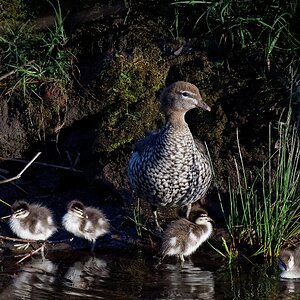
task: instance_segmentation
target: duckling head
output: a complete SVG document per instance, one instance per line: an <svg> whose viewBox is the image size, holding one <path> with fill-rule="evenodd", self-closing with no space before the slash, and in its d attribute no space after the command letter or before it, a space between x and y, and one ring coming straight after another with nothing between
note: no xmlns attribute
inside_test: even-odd
<svg viewBox="0 0 300 300"><path fill-rule="evenodd" d="M11 208L12 210L12 218L19 219L23 219L27 217L30 213L29 208L29 204L25 201L20 201L22 200L14 202L14 203Z"/></svg>
<svg viewBox="0 0 300 300"><path fill-rule="evenodd" d="M292 252L289 250L282 250L278 258L278 264L279 268L283 271L289 271L293 270L295 263L294 257Z"/></svg>
<svg viewBox="0 0 300 300"><path fill-rule="evenodd" d="M205 225L209 223L214 223L213 219L212 219L208 216L207 211L201 208L197 208L199 209L195 209L190 212L189 217L188 219L192 222L198 225Z"/></svg>
<svg viewBox="0 0 300 300"><path fill-rule="evenodd" d="M72 200L68 205L68 211L72 214L79 218L83 218L81 219L87 218L87 216L84 211L85 211L85 208L82 202L78 200Z"/></svg>

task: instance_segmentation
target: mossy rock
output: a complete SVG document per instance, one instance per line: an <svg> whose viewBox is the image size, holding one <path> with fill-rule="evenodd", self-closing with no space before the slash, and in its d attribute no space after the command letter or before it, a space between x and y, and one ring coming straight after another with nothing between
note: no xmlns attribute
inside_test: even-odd
<svg viewBox="0 0 300 300"><path fill-rule="evenodd" d="M157 47L153 46L142 51L138 48L134 50L133 54L129 56L122 54L117 54L106 67L101 79L102 81L99 88L99 92L102 96L103 101L100 105L102 112L102 118L99 125L99 142L96 150L100 152L110 152L125 144L135 141L143 135L145 131L155 128L155 124L160 117L159 110L159 102L156 98L156 93L164 86L166 74L166 70L162 67L160 50Z"/></svg>

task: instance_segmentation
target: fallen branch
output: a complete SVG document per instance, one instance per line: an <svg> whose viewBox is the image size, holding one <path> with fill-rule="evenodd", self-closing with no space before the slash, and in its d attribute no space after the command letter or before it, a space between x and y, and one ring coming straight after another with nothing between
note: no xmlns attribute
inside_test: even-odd
<svg viewBox="0 0 300 300"><path fill-rule="evenodd" d="M84 171L76 169L72 167L66 167L58 165L51 164L39 162L34 162L35 165L39 165L47 167L52 167L54 168L67 170L75 172L81 173ZM0 160L9 161L19 162L24 163L28 162L28 161L17 159L6 158L0 157ZM2 183L1 181L0 184Z"/></svg>
<svg viewBox="0 0 300 300"><path fill-rule="evenodd" d="M38 243L53 244L61 243L70 242L74 239L73 237L68 239L58 240L53 241L33 240L26 239L14 238L0 235L0 239L5 240L13 241L16 242L33 243Z"/></svg>
<svg viewBox="0 0 300 300"><path fill-rule="evenodd" d="M43 244L43 245L38 248L39 249L34 250L28 254L26 254L23 258L19 260L16 264L19 264L26 259L32 256L40 251L42 252L42 257L44 258L43 252L44 250L45 244Z"/></svg>
<svg viewBox="0 0 300 300"><path fill-rule="evenodd" d="M33 162L41 153L42 152L38 152L34 157L23 169L19 174L14 177L1 181L0 180L0 184L1 184L13 181L20 178L25 171Z"/></svg>
<svg viewBox="0 0 300 300"><path fill-rule="evenodd" d="M44 241L33 240L29 240L25 239L15 238L3 236L0 235L0 239L12 241L17 242L31 243L42 242Z"/></svg>
<svg viewBox="0 0 300 300"><path fill-rule="evenodd" d="M14 74L19 71L20 68L27 66L34 62L34 60L33 60L29 61L30 62L24 64L19 67L18 67L15 69L4 75L0 77L0 81Z"/></svg>
<svg viewBox="0 0 300 300"><path fill-rule="evenodd" d="M21 190L24 194L28 194L28 192L27 192L22 188L15 183L14 182L10 182L10 184L14 185L17 189ZM0 175L0 179L1 178L6 180L7 178L4 176Z"/></svg>

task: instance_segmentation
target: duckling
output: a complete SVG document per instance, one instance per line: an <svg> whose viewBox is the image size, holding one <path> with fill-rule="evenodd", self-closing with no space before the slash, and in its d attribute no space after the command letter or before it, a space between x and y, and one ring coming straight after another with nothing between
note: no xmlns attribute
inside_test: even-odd
<svg viewBox="0 0 300 300"><path fill-rule="evenodd" d="M163 234L162 241L162 245L160 251L161 261L167 256L171 256L175 255L179 257L182 263L184 262L184 258L190 255L197 250L199 246L207 240L211 235L213 231L212 220L202 209L198 209L200 210L191 211L189 218L190 219L182 218L172 222L167 228Z"/></svg>
<svg viewBox="0 0 300 300"><path fill-rule="evenodd" d="M300 247L298 248L297 248L293 251L285 249L285 250L280 251L280 254L278 258L278 262L279 268L283 271L280 275L281 278L300 278Z"/></svg>
<svg viewBox="0 0 300 300"><path fill-rule="evenodd" d="M71 233L78 237L86 239L92 243L92 252L94 251L95 243L97 238L109 232L109 223L104 214L97 208L84 206L82 202L77 200L72 200L68 205L68 209L67 213L63 216L62 223L64 228Z"/></svg>
<svg viewBox="0 0 300 300"><path fill-rule="evenodd" d="M9 220L9 225L13 233L14 233L20 238L30 240L40 240L45 241L57 231L57 228L54 222L52 214L50 210L46 207L39 204L30 204L25 201L17 201L11 206L12 214ZM43 257L44 244L41 249L42 255Z"/></svg>
<svg viewBox="0 0 300 300"><path fill-rule="evenodd" d="M54 223L52 214L50 210L46 207L39 204L30 204L25 201L16 201L12 206L12 214L9 221L9 225L12 231L19 237L23 239L36 240L47 240L51 236L57 231L57 227Z"/></svg>
<svg viewBox="0 0 300 300"><path fill-rule="evenodd" d="M174 206L186 208L186 216L188 217L193 203L204 197L210 185L212 177L212 168L205 148L202 144L195 141L185 120L185 116L186 112L194 108L201 108L210 112L210 107L204 102L197 87L189 82L178 81L165 88L160 98L161 104L161 109L165 116L166 120L165 124L159 132L149 134L143 139L137 142L134 147L131 157L128 163L128 175L130 186L134 195L139 198L143 198L151 204L155 222L158 229L162 231L157 218L157 206Z"/></svg>

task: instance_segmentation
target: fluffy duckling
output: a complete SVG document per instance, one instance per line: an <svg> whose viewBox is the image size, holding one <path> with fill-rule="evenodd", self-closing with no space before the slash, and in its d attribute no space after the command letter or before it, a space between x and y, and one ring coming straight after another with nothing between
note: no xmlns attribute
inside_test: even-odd
<svg viewBox="0 0 300 300"><path fill-rule="evenodd" d="M292 251L293 250L282 250L278 258L278 265L282 272L280 275L281 278L300 278L300 247Z"/></svg>
<svg viewBox="0 0 300 300"><path fill-rule="evenodd" d="M19 237L23 239L34 240L46 240L57 231L57 227L54 223L51 211L46 207L39 204L30 204L25 201L16 201L12 206L12 214L9 221L9 225L12 231Z"/></svg>
<svg viewBox="0 0 300 300"><path fill-rule="evenodd" d="M68 211L63 217L62 223L65 229L76 236L86 239L93 243L92 247L92 251L94 251L95 243L96 239L101 236L109 232L109 223L105 216L99 209L92 207L87 207L83 205L83 203L77 200L72 200L68 205Z"/></svg>
<svg viewBox="0 0 300 300"><path fill-rule="evenodd" d="M171 256L175 255L179 257L182 263L184 262L184 257L189 256L198 249L198 247L210 237L213 231L212 220L202 209L198 209L200 210L191 211L189 218L190 219L182 218L172 222L167 228L164 233L162 239L162 244L160 252L161 261L167 256Z"/></svg>

